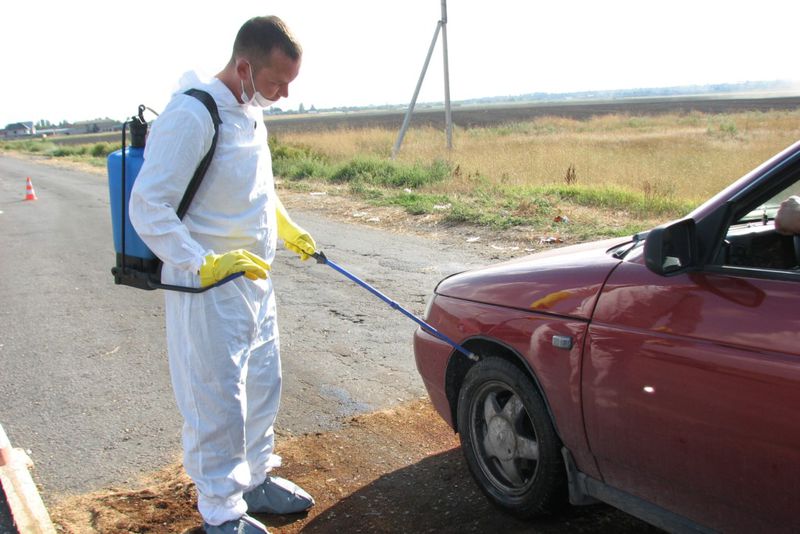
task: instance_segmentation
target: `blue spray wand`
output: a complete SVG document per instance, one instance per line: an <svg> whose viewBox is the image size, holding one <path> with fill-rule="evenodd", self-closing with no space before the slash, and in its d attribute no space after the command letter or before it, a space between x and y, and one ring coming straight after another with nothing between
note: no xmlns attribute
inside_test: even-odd
<svg viewBox="0 0 800 534"><path fill-rule="evenodd" d="M323 252L316 252L310 256L315 258L318 263L322 264L326 264L352 281L361 286L383 301L394 309L399 311L419 325L424 331L445 342L474 362L479 360L477 355L462 346L423 320L417 317L394 301L372 286L357 277L326 257Z"/></svg>

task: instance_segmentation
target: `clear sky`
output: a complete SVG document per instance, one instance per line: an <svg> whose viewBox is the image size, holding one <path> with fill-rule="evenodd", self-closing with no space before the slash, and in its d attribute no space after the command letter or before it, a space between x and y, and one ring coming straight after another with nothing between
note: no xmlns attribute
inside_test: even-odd
<svg viewBox="0 0 800 534"><path fill-rule="evenodd" d="M95 0L19 0L3 2L0 11L0 72L4 72L0 90L0 128L11 122L47 120L54 122L110 117L122 121L142 103L161 111L183 72L194 69L212 76L228 61L236 31L248 17L275 13L284 19L302 43L305 51L300 76L290 88L290 99L277 104L283 108L314 107L409 103L440 14L441 0L235 0L216 2L174 0L115 2ZM800 4L797 0L681 0L663 1L641 0L448 0L448 37L452 100L518 94L766 80L799 80ZM443 100L441 44L437 45L419 101Z"/></svg>

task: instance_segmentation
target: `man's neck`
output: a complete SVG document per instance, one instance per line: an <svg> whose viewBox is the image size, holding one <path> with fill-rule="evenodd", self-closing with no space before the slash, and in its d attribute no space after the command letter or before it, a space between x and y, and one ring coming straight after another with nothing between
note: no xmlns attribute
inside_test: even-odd
<svg viewBox="0 0 800 534"><path fill-rule="evenodd" d="M218 79L228 88L239 103L242 103L240 97L241 89L241 85L235 71L235 67L233 64L229 64L215 76Z"/></svg>

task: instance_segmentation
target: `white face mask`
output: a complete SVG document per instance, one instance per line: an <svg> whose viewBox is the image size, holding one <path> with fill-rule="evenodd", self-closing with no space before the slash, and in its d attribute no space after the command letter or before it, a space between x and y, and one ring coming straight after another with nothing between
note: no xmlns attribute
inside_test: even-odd
<svg viewBox="0 0 800 534"><path fill-rule="evenodd" d="M263 96L260 92L256 90L254 82L252 65L248 63L250 71L251 84L253 88L253 96L248 98L244 86L244 81L241 80L242 93L241 94L241 99L245 105L248 105L261 108L266 108L274 104L277 100L270 100Z"/></svg>

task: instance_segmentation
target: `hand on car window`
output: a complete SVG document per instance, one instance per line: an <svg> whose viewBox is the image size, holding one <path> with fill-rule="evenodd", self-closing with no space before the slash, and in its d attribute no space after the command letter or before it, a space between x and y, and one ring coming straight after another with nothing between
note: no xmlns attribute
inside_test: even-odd
<svg viewBox="0 0 800 534"><path fill-rule="evenodd" d="M775 220L775 228L778 233L785 235L800 234L800 197L796 196L791 196L782 202L776 215Z"/></svg>

